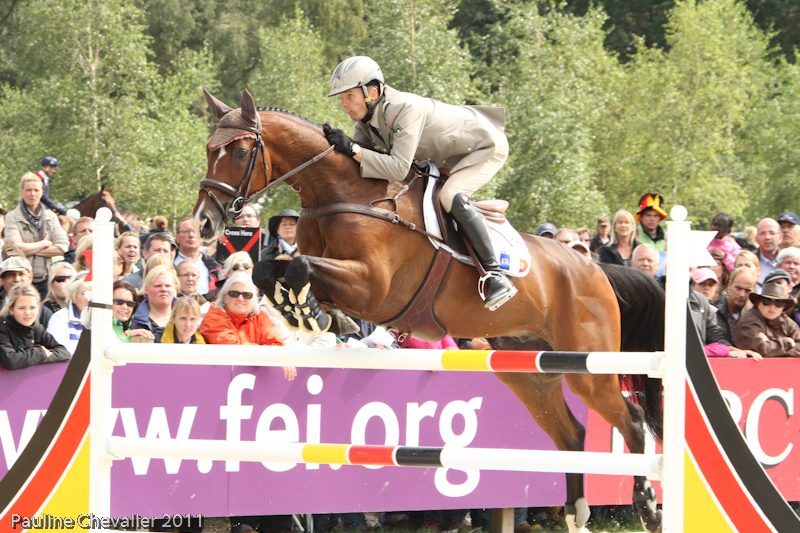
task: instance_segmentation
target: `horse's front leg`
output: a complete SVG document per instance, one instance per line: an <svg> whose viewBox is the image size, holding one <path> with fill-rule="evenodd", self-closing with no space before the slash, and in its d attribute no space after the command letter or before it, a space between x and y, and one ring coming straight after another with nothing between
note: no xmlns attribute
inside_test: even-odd
<svg viewBox="0 0 800 533"><path fill-rule="evenodd" d="M330 329L339 334L356 332L358 328L353 321L336 308L327 314L317 297L326 300L331 299L346 303L349 309L353 309L352 302L367 302L383 301L371 289L366 276L367 268L365 264L358 261L339 260L301 255L292 260L285 273L285 284L289 291L289 301L294 307L295 316L300 323L300 327L315 333L321 333ZM317 295L310 289L313 283ZM362 316L370 314L365 312Z"/></svg>
<svg viewBox="0 0 800 533"><path fill-rule="evenodd" d="M287 323L288 328L293 331L300 330L300 323L296 317L294 307L290 301L289 290L281 283L280 279L284 277L286 271L290 263L290 260L273 260L265 259L256 264L253 271L253 282L262 292L272 305L283 317Z"/></svg>

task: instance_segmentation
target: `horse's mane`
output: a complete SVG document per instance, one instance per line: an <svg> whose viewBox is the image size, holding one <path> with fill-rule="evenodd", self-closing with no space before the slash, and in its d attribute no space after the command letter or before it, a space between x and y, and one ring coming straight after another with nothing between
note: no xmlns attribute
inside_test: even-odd
<svg viewBox="0 0 800 533"><path fill-rule="evenodd" d="M278 112L284 114L286 114L299 119L315 127L320 128L323 126L303 116L288 110L281 108L275 107L269 106L271 107L256 107L257 111L268 112Z"/></svg>

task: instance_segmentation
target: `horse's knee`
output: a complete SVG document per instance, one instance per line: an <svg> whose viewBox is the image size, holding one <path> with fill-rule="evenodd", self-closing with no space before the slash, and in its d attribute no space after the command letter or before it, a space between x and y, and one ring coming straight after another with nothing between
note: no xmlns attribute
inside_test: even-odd
<svg viewBox="0 0 800 533"><path fill-rule="evenodd" d="M300 255L296 257L291 261L286 269L284 276L288 287L298 294L309 282L311 270L311 262L307 256Z"/></svg>

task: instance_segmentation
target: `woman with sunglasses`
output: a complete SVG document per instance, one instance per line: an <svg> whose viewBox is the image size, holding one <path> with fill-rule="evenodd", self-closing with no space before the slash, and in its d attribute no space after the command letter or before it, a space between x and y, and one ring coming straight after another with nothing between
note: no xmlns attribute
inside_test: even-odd
<svg viewBox="0 0 800 533"><path fill-rule="evenodd" d="M134 286L128 282L123 280L114 281L113 287L112 314L112 327L120 341L125 343L130 342L130 338L138 336L150 339L154 339L153 333L146 329L131 329L133 315L137 305L136 290Z"/></svg>
<svg viewBox="0 0 800 533"><path fill-rule="evenodd" d="M739 348L752 350L764 357L800 357L800 330L795 322L783 312L791 310L795 303L782 286L775 283L768 283L763 286L761 295L753 292L748 296L755 306L740 318L734 330L732 339L735 346Z"/></svg>
<svg viewBox="0 0 800 533"><path fill-rule="evenodd" d="M69 263L65 261L55 263L52 267L48 279L48 291L46 299L40 304L48 308L54 313L67 306L67 300L66 287L68 282L76 273L75 268Z"/></svg>
<svg viewBox="0 0 800 533"><path fill-rule="evenodd" d="M199 330L209 344L250 344L279 346L283 345L280 335L270 319L258 306L257 290L247 272L235 272L228 278L220 291L216 301L211 307L201 323ZM283 367L286 379L292 380L296 375L295 367Z"/></svg>
<svg viewBox="0 0 800 533"><path fill-rule="evenodd" d="M224 262L221 272L222 278L226 279L236 272L242 271L247 273L252 277L253 267L253 260L247 252L235 252L229 256ZM215 289L204 295L206 300L211 301L215 301L220 293L220 288L222 284L220 282Z"/></svg>

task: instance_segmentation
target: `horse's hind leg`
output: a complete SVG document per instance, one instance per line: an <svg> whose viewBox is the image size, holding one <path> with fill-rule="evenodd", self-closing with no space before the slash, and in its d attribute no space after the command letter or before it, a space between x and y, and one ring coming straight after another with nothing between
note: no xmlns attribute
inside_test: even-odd
<svg viewBox="0 0 800 533"><path fill-rule="evenodd" d="M578 395L589 408L594 410L611 425L619 430L632 453L644 453L645 444L644 417L642 408L623 397L617 375L567 374L566 380L570 390ZM655 494L646 477L636 475L633 496L633 506L647 532L656 532L661 530L661 511L656 509Z"/></svg>
<svg viewBox="0 0 800 533"><path fill-rule="evenodd" d="M510 388L527 409L534 420L548 435L553 441L558 449L564 451L584 451L585 428L574 416L567 405L562 390L562 374L496 373L497 377ZM585 524L589 517L589 508L584 497L583 474L566 474L567 487L566 514L570 533L586 533Z"/></svg>

